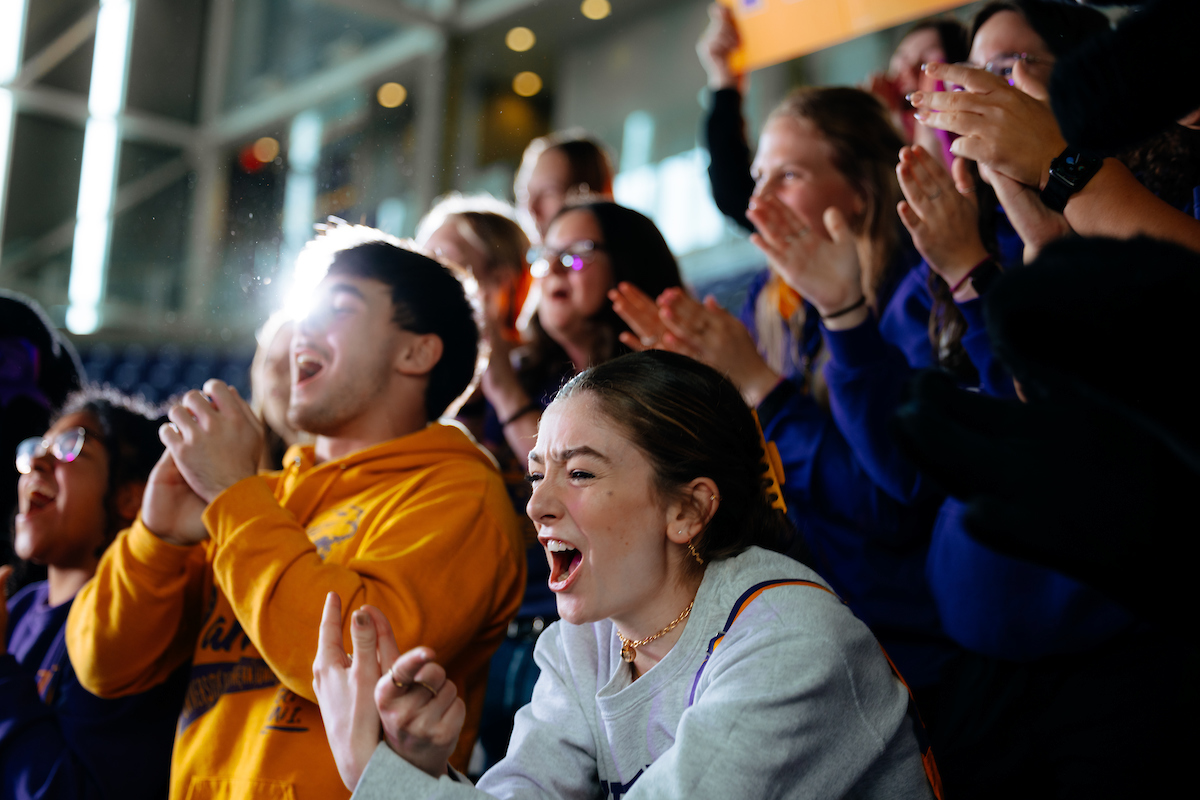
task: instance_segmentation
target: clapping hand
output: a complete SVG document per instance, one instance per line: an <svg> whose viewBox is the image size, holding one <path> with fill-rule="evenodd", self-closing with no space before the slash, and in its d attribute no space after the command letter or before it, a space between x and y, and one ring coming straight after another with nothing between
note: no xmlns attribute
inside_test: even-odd
<svg viewBox="0 0 1200 800"><path fill-rule="evenodd" d="M899 202L897 209L901 219L912 236L914 244L933 270L952 287L958 285L978 263L989 256L978 231L978 206L974 196L974 185L964 160L956 157L953 166L953 177L935 157L919 146L902 148L897 171L900 186L907 200Z"/></svg>
<svg viewBox="0 0 1200 800"><path fill-rule="evenodd" d="M263 440L261 423L236 389L219 380L211 379L204 384L204 393L192 389L167 411L171 424L160 427L160 437L187 483L205 502L209 502L226 489L241 480L256 474Z"/></svg>
<svg viewBox="0 0 1200 800"><path fill-rule="evenodd" d="M1030 75L1024 62L1018 61L1013 70L1014 85L1010 86L1006 80L985 70L958 65L931 63L926 66L926 73L933 78L964 86L965 92L914 92L910 101L918 110L917 119L927 126L960 134L950 147L954 155L979 163L1020 183L1039 188L1046 184L1050 164L1067 146L1049 104L1047 88Z"/></svg>
<svg viewBox="0 0 1200 800"><path fill-rule="evenodd" d="M862 273L855 238L843 213L832 205L825 210L822 220L810 226L776 197L768 195L754 198L746 215L759 231L751 236L751 242L764 252L772 269L790 286L816 307L823 318L847 309L863 299ZM865 314L838 316L837 327L851 327L865 319ZM823 226L820 230L813 229L817 225Z"/></svg>

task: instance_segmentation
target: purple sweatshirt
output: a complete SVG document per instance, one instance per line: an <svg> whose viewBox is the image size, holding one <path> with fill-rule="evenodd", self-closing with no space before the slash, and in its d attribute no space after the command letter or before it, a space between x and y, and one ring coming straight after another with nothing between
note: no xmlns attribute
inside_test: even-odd
<svg viewBox="0 0 1200 800"><path fill-rule="evenodd" d="M932 530L925 572L944 632L966 649L1004 660L1031 661L1053 655L1085 651L1130 628L1133 622L1129 613L1095 590L1050 569L996 553L973 540L962 527L963 504L951 497L943 501ZM921 507L939 494L900 452L889 432L890 419L915 368L933 365L913 359L918 334L926 335L928 316L927 264L921 263L902 281L878 325L871 320L851 330L824 333L831 357L825 371L833 415L864 471L892 498ZM978 390L1000 397L1015 397L1011 379L992 353L984 324L981 300L958 304L969 326L962 342L981 378ZM913 343L906 354L903 342Z"/></svg>
<svg viewBox="0 0 1200 800"><path fill-rule="evenodd" d="M7 653L0 657L0 797L24 800L59 798L163 798L167 793L174 730L186 685L188 664L183 666L165 683L145 693L113 699L101 699L81 688L68 658L65 642L65 624L72 601L53 607L48 605L48 583L39 581L24 588L8 602Z"/></svg>

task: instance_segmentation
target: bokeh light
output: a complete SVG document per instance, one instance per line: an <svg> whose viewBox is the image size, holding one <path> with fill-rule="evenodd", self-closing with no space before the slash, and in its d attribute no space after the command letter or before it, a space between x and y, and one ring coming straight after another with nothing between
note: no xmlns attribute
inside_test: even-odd
<svg viewBox="0 0 1200 800"><path fill-rule="evenodd" d="M382 107L389 108L395 108L404 103L407 97L407 90L401 84L394 82L388 82L380 86L377 92L377 100Z"/></svg>
<svg viewBox="0 0 1200 800"><path fill-rule="evenodd" d="M609 16L611 12L611 3L607 0L583 0L581 7L581 11L586 18L593 20L598 20L603 19Z"/></svg>
<svg viewBox="0 0 1200 800"><path fill-rule="evenodd" d="M255 159L264 164L272 161L279 155L280 149L279 141L271 137L262 137L255 141L252 149L252 153Z"/></svg>
<svg viewBox="0 0 1200 800"><path fill-rule="evenodd" d="M531 49L536 42L536 36L529 28L520 26L510 29L505 38L506 46L510 49L517 52L525 52Z"/></svg>
<svg viewBox="0 0 1200 800"><path fill-rule="evenodd" d="M539 93L543 86L543 82L539 75L530 71L524 71L519 73L514 77L512 86L515 93L523 97L530 97Z"/></svg>

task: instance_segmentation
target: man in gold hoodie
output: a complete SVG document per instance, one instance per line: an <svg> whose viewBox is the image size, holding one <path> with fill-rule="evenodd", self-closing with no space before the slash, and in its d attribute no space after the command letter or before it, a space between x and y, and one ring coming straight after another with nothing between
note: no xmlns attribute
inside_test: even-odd
<svg viewBox="0 0 1200 800"><path fill-rule="evenodd" d="M315 445L290 448L282 473L255 474L261 438L257 421L234 389L215 380L181 398L160 433L168 449L150 477L139 519L108 548L93 580L80 592L69 615L67 639L71 660L84 687L103 697L140 692L165 680L173 668L191 658L191 682L176 732L171 781L172 800L215 798L334 798L347 796L329 749L311 683L317 630L328 591L340 595L348 636L354 610L369 602L392 619L401 648L431 645L467 707L467 722L454 761L463 768L478 729L488 664L523 596L525 557L519 529L499 473L490 458L456 426L435 422L472 381L478 353L478 332L462 284L448 268L368 229L345 227L312 243L302 259L324 254L329 266L293 336L290 423L317 436Z"/></svg>

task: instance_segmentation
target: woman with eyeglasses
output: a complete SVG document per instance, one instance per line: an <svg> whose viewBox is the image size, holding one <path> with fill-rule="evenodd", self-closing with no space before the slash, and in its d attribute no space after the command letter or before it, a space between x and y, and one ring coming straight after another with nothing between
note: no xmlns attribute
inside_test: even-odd
<svg viewBox="0 0 1200 800"><path fill-rule="evenodd" d="M677 263L655 225L641 214L606 200L561 208L547 225L545 243L531 253L536 310L517 343L494 332L499 324L485 312L493 343L492 354L480 385L488 406L466 422L500 461L513 502L522 514L530 492L524 477L524 463L535 438L542 410L562 382L580 370L629 351L618 339L628 328L614 312L607 293L619 281L628 281L655 292L681 284ZM493 661L480 738L488 767L503 757L516 711L528 702L539 672L533 660L533 646L546 627L558 617L552 592L547 588L548 569L542 550L529 529L527 590L521 607ZM454 216L422 240L426 247L461 241L460 251L474 238L480 242L461 256L467 258L482 245L497 252L497 238L475 225L475 238L458 229L446 231Z"/></svg>
<svg viewBox="0 0 1200 800"><path fill-rule="evenodd" d="M950 672L941 697L941 736L950 736L959 749L942 762L948 790L979 798L1025 796L1036 792L1048 796L1122 796L1141 793L1146 771L1171 745L1163 739L1173 688L1155 677L1164 673L1154 658L1171 648L1161 635L1140 628L1133 616L1108 596L1053 569L1000 554L976 541L966 528L964 502L951 497L941 505L932 532L925 570L943 629L966 650ZM964 346L982 378L980 390L1015 402L1017 391L991 351L981 297L997 274L992 255L980 248L974 213L975 196L985 214L996 207L984 184L972 184L960 159L952 176L932 165L922 152L904 152L899 173L906 200L900 212L932 271L936 284L951 301L942 306L962 321ZM975 18L971 64L1007 80L1016 77L1046 82L1056 59L1108 28L1107 20L1096 10L1073 5L1022 0L988 3ZM886 470L885 458L895 453L895 442L881 432L875 445L858 451L867 469ZM1021 226L1027 257L1064 230L1031 231ZM1100 708L1092 705L1096 696L1108 698Z"/></svg>
<svg viewBox="0 0 1200 800"><path fill-rule="evenodd" d="M0 620L4 635L0 656L0 798L158 798L166 795L174 731L186 686L187 666L180 667L167 683L143 693L130 686L130 693L118 699L101 699L87 692L77 680L65 645L65 624L75 593L92 577L104 548L137 516L146 482L163 449L158 437L159 417L143 403L110 390L91 388L72 395L44 436L25 440L17 447L16 464L21 475L15 541L18 556L47 566L48 580L28 585L7 602Z"/></svg>

